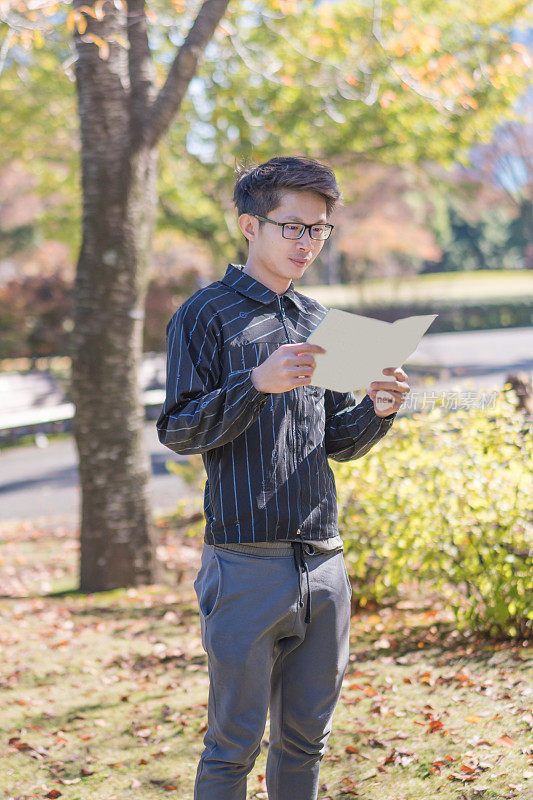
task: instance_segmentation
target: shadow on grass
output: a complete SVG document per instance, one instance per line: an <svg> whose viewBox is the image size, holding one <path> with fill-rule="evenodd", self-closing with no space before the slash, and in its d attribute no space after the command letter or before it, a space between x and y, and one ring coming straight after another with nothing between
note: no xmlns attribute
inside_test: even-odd
<svg viewBox="0 0 533 800"><path fill-rule="evenodd" d="M520 662L520 657L515 655L517 648L522 643L521 639L498 638L478 632L474 635L457 630L453 623L434 621L424 625L409 622L407 631L407 624L398 625L398 631L364 632L365 641L358 645L357 637L352 641L351 652L358 661L379 661L385 655L410 665L419 658L444 659L451 666L469 661L473 661L481 665L489 662L496 650L501 653L508 651ZM390 647L379 648L379 641L384 638L388 639ZM352 631L357 630L358 618L357 613L352 619ZM523 669L527 669L528 660L524 659ZM423 607L414 611L424 611ZM362 618L359 623L364 624Z"/></svg>

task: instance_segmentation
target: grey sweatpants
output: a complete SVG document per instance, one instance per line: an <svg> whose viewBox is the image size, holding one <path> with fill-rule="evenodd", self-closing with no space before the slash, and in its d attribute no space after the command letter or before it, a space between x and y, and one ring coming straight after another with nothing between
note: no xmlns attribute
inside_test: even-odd
<svg viewBox="0 0 533 800"><path fill-rule="evenodd" d="M209 687L207 731L196 777L194 800L245 800L247 776L258 756L270 706L270 734L266 770L266 780L269 800L317 800L320 762L323 757L348 660L351 589L342 552L314 552L303 545L308 574L297 568L297 559L289 542L286 549L254 547L245 552L204 544L201 566L194 584L199 604L202 642L208 657ZM307 599L307 577L310 591L310 621L306 623Z"/></svg>

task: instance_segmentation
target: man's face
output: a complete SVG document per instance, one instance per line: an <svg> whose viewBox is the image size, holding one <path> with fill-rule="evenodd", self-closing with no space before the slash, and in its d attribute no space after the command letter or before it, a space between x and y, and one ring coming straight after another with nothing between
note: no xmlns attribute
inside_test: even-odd
<svg viewBox="0 0 533 800"><path fill-rule="evenodd" d="M246 214L239 216L239 223L249 242L249 254L247 266L256 279L268 286L278 293L283 293L288 287L291 280L298 280L321 251L324 241L311 239L307 228L301 238L295 240L287 239L282 236L282 228L265 221L260 229L258 219ZM266 215L270 219L279 222L302 222L306 224L326 223L326 201L314 191L288 191L283 194L281 203Z"/></svg>

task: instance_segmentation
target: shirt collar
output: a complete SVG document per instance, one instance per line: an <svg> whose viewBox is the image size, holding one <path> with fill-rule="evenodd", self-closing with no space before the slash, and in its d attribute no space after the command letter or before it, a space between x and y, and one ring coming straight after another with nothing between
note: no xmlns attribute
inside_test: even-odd
<svg viewBox="0 0 533 800"><path fill-rule="evenodd" d="M234 290L247 297L262 303L267 304L275 300L278 294L248 274L244 272L241 266L230 263L224 276L222 279L222 283L233 288ZM289 288L280 296L289 299L302 312L306 312L306 307L295 291L292 279Z"/></svg>

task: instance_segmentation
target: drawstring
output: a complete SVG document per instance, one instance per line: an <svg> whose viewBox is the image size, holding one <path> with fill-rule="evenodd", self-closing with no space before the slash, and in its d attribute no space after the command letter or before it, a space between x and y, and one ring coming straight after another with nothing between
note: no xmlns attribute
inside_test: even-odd
<svg viewBox="0 0 533 800"><path fill-rule="evenodd" d="M306 607L305 622L308 623L311 621L311 605L309 579L309 572L307 563L304 556L303 545L302 541L292 541L293 553L295 566L298 573L298 579L299 599L298 604L301 608L303 604L301 586L301 573L303 570L306 574L307 582L307 602Z"/></svg>

